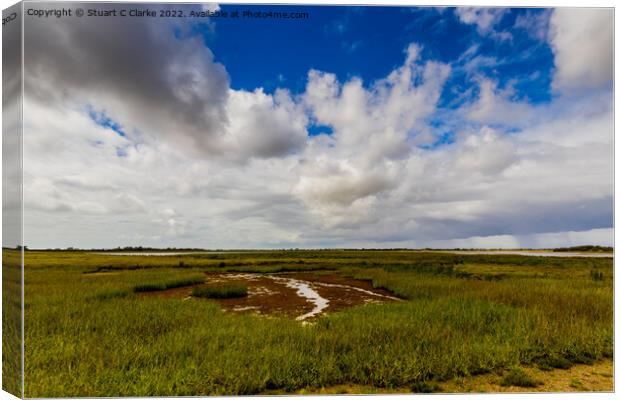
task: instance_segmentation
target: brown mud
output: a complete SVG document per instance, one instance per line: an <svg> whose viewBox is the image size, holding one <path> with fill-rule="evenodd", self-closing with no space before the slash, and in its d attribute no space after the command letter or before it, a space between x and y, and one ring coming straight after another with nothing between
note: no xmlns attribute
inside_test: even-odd
<svg viewBox="0 0 620 400"><path fill-rule="evenodd" d="M284 315L302 320L311 319L323 314L336 312L352 307L369 303L390 302L401 301L390 292L384 289L374 288L370 281L355 279L336 274L304 272L305 273L275 273L269 274L253 273L206 273L206 284L233 282L246 284L248 288L248 296L239 298L215 299L209 301L216 301L226 312L251 313L270 315ZM157 297L190 299L194 286L142 293L140 297Z"/></svg>

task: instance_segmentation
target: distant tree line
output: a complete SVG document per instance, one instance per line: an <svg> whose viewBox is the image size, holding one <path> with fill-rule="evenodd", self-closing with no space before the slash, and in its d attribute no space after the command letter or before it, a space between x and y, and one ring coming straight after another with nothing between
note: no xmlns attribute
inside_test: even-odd
<svg viewBox="0 0 620 400"><path fill-rule="evenodd" d="M130 246L111 248L83 248L75 247L69 246L71 247L61 248L33 249L33 250L50 251L87 251L110 252L132 252L151 251L155 252L159 251L163 252L174 251L205 251L205 249L199 248L182 248L172 247L162 248L139 246ZM21 250L22 246L17 246L16 249ZM24 250L31 250L26 246L24 246ZM218 251L224 251L223 249Z"/></svg>
<svg viewBox="0 0 620 400"><path fill-rule="evenodd" d="M583 245L581 246L577 246L558 248L553 249L554 252L603 252L607 253L609 252L613 252L613 247L600 246L594 245Z"/></svg>
<svg viewBox="0 0 620 400"><path fill-rule="evenodd" d="M212 251L224 252L227 251L356 251L456 251L504 251L535 250L530 248L514 248L510 249L502 248L432 248L428 247L424 248L320 248L316 249L306 248L255 249L210 249L190 247L168 247L128 246L112 248L81 248L72 247L60 248L34 249L45 251L87 251L110 252L141 252L145 251L158 252L171 252ZM613 252L613 247L593 245L583 245L577 246L546 249L555 252L597 252L604 253ZM27 246L18 246L13 248L7 247L3 247L3 249L30 250Z"/></svg>

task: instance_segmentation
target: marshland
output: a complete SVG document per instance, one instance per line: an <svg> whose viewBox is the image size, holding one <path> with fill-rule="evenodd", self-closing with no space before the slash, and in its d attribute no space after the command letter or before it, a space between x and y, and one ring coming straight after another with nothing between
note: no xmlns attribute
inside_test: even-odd
<svg viewBox="0 0 620 400"><path fill-rule="evenodd" d="M83 251L29 251L25 251L25 393L26 397L219 395L330 393L448 392L479 391L612 390L613 320L613 258L535 257L510 254L476 254L397 250L308 250L201 252L154 256L134 254L124 255ZM18 267L4 262L5 275ZM4 258L15 256L15 251L4 249ZM12 292L4 289L5 301ZM5 312L5 327L10 323Z"/></svg>

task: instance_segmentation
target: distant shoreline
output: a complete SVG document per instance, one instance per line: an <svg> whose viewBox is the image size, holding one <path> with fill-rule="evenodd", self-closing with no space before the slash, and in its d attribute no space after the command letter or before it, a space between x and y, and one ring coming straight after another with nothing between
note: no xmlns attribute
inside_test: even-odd
<svg viewBox="0 0 620 400"><path fill-rule="evenodd" d="M473 249L469 250L421 249L328 249L311 250L309 249L287 250L209 250L175 251L157 250L132 251L76 250L30 250L28 251L47 252L86 252L99 255L118 256L141 256L168 257L195 255L249 253L288 252L300 251L304 252L313 251L387 251L425 253L438 253L464 255L515 255L533 257L558 257L613 258L613 252L586 252L554 251L549 249L541 250L491 250Z"/></svg>

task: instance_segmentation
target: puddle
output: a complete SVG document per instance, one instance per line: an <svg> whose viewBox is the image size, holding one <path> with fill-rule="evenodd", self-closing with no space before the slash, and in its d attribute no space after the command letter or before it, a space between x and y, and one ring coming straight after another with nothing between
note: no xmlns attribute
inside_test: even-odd
<svg viewBox="0 0 620 400"><path fill-rule="evenodd" d="M248 288L248 296L240 298L226 299L214 299L226 312L243 313L253 313L265 315L286 315L300 321L310 321L325 313L337 312L347 308L369 303L402 301L386 290L374 288L369 281L353 279L336 274L325 274L309 272L297 273L256 274L246 273L207 273L206 283L227 282L241 282L246 284ZM157 292L145 293L144 296L184 298L191 296L192 288L186 287Z"/></svg>
<svg viewBox="0 0 620 400"><path fill-rule="evenodd" d="M283 282L286 286L297 290L296 295L304 298L315 306L311 311L297 317L295 318L298 320L304 320L315 316L321 313L329 304L329 300L320 296L316 291L311 288L311 283L290 278L269 276L272 279Z"/></svg>

